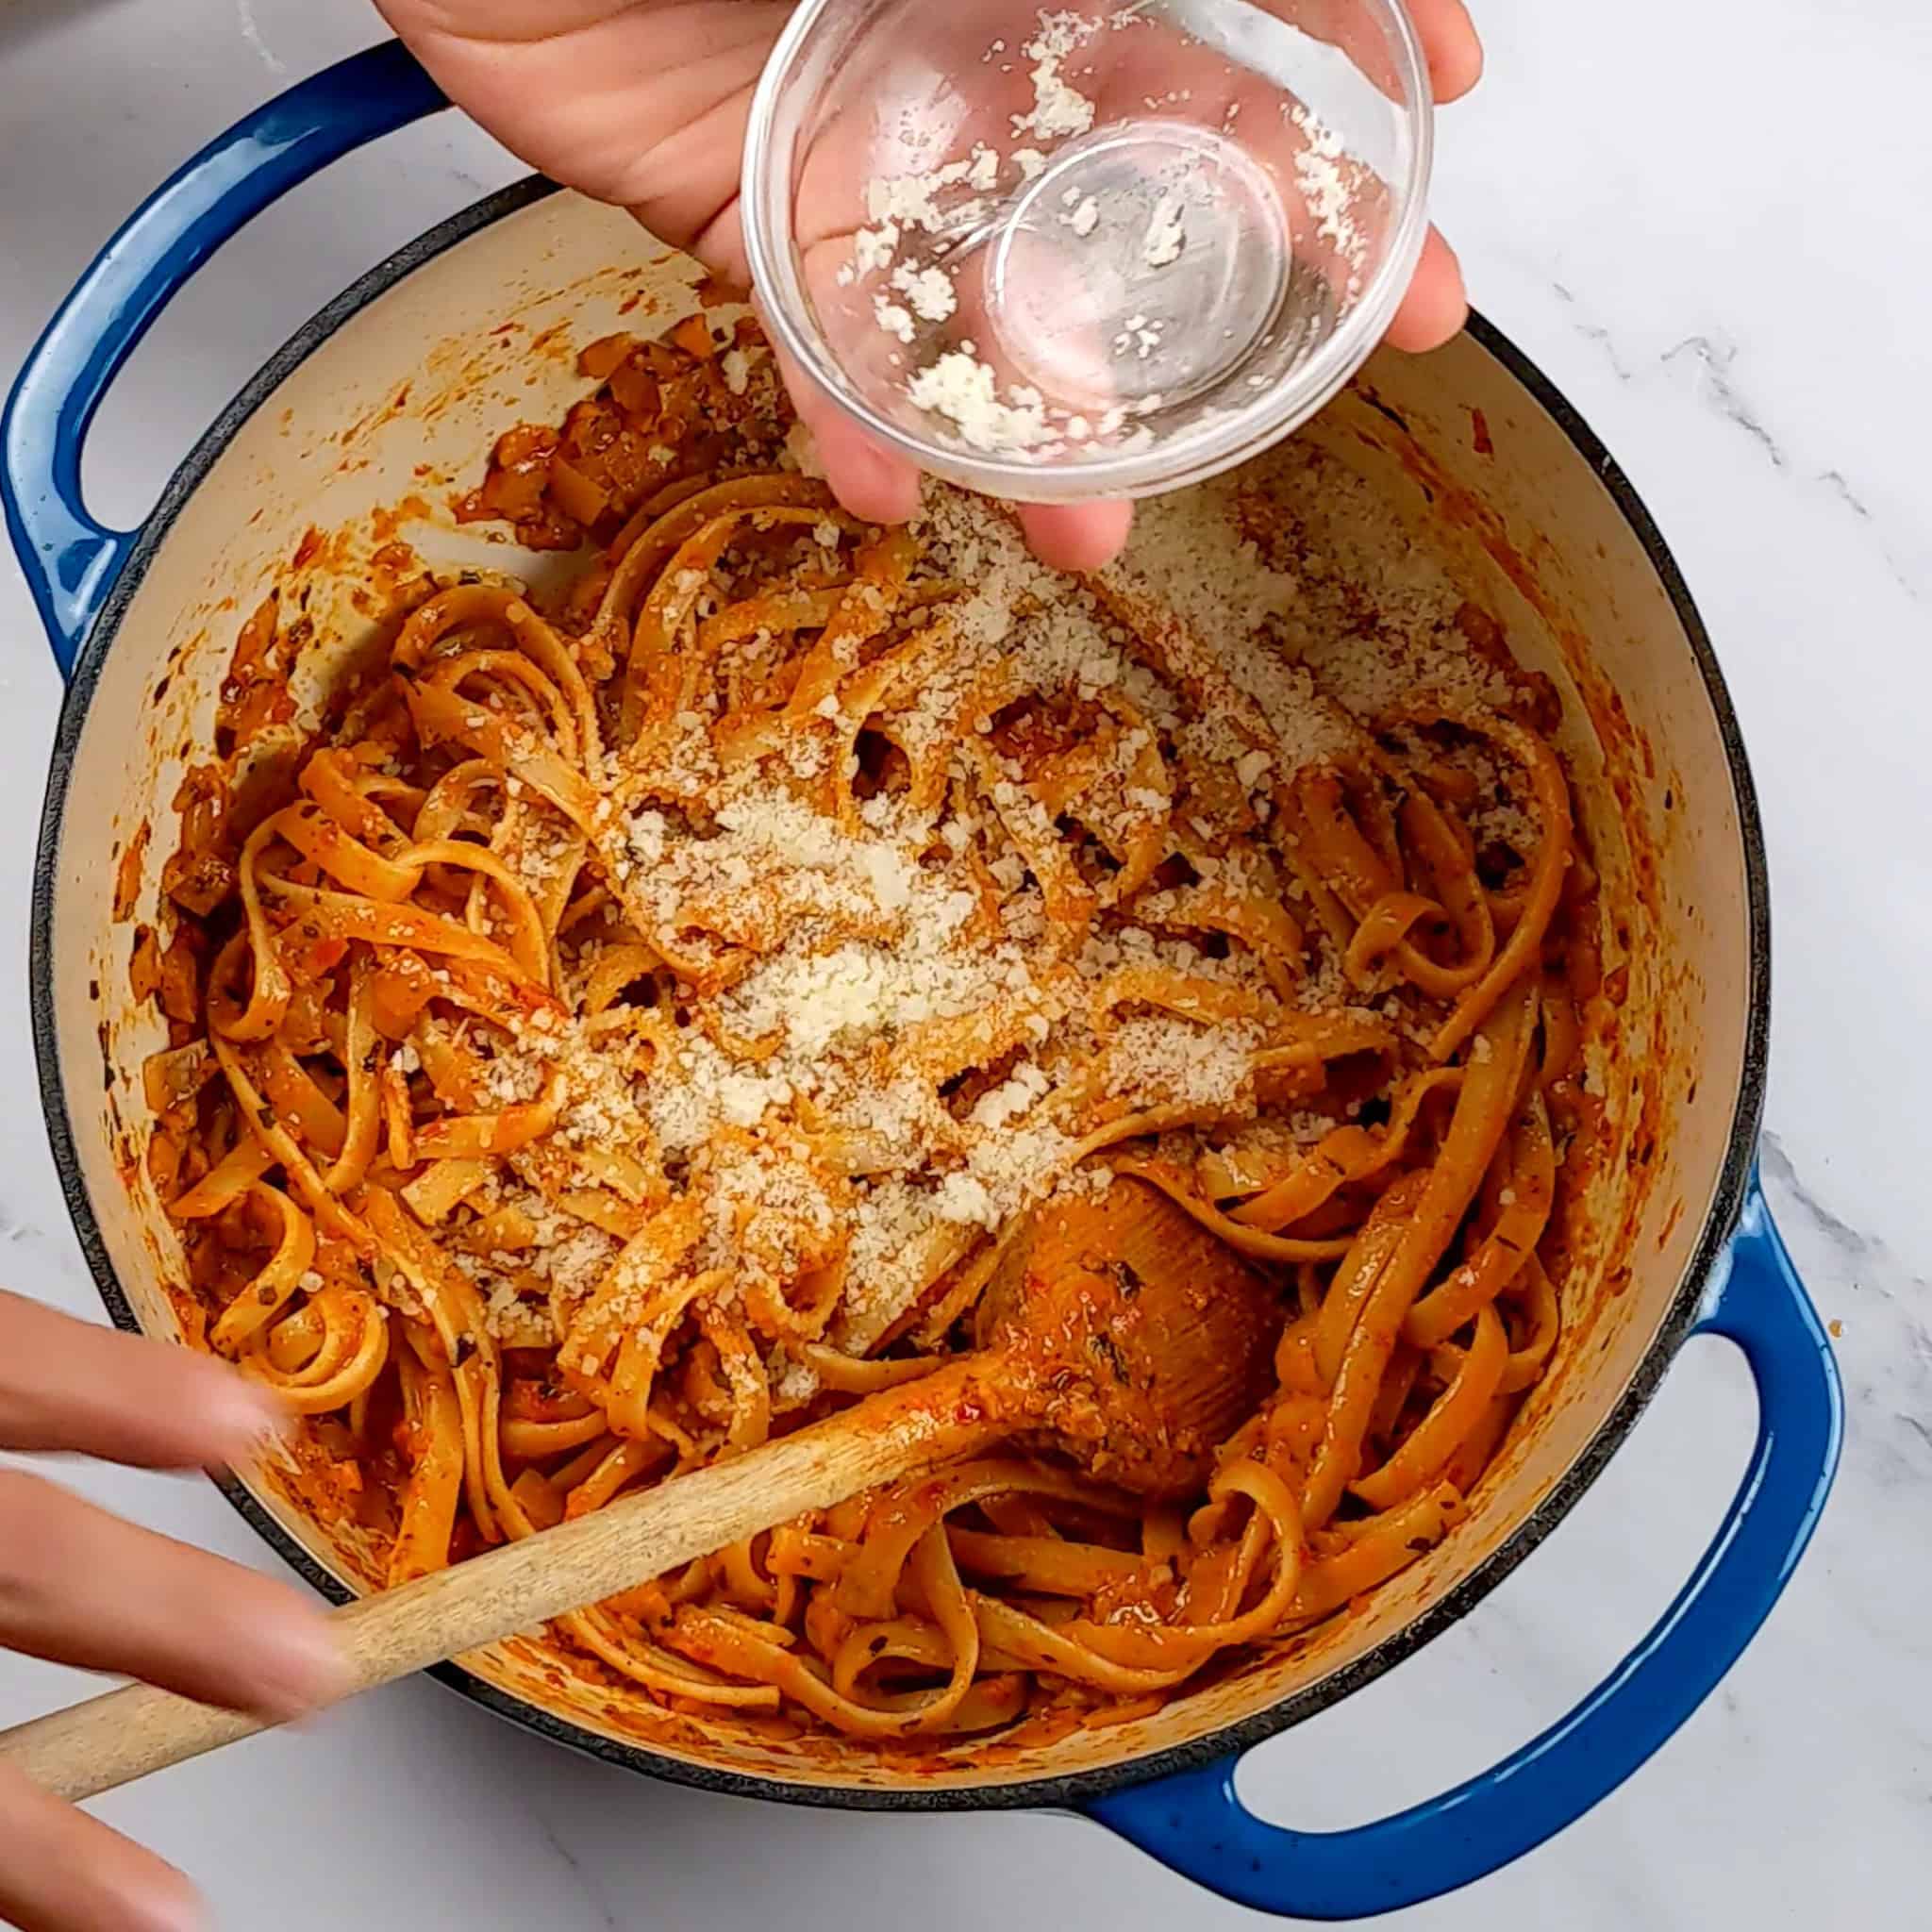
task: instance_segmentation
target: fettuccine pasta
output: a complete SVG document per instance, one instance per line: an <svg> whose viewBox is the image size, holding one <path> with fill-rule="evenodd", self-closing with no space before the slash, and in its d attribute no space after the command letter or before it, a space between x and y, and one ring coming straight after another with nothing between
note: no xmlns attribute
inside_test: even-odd
<svg viewBox="0 0 1932 1932"><path fill-rule="evenodd" d="M704 311L658 342L613 339L584 353L590 393L560 428L512 430L462 514L580 558L566 591L541 598L513 579L411 580L379 664L307 719L286 685L292 629L272 596L243 631L208 762L184 784L167 930L136 947L136 984L169 1016L173 1044L148 1065L149 1175L172 1213L208 1345L282 1395L342 1471L395 1583L539 1530L926 1374L973 1341L975 1305L1025 1215L1131 1174L1144 1178L1279 1285L1275 1392L1229 1439L1191 1507L1150 1506L1014 1449L791 1521L563 1620L560 1636L600 1669L670 1708L723 1721L782 1714L877 1741L988 1733L1046 1705L1164 1695L1216 1657L1333 1615L1441 1539L1558 1348L1573 1298L1551 1231L1591 1116L1582 1015L1599 991L1593 874L1578 845L1547 691L1460 637L1375 707L1345 703L1297 657L1282 611L1243 608L1244 583L1276 584L1251 528L1187 563L1187 508L1152 507L1124 566L1086 580L1038 566L1003 509L937 488L908 528L858 524L794 460L795 435L748 323L724 341ZM242 782L251 749L271 730L300 740L285 783Z"/></svg>

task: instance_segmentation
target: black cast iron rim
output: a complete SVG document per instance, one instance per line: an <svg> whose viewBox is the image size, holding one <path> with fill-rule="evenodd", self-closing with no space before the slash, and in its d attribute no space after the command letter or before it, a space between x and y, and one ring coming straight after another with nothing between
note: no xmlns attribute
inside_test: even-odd
<svg viewBox="0 0 1932 1932"><path fill-rule="evenodd" d="M1705 1282L1734 1229L1749 1182L1764 1099L1770 1013L1770 939L1768 876L1757 796L1737 719L1706 628L1671 551L1634 489L1606 447L1538 368L1487 320L1472 314L1469 332L1552 417L1612 498L1663 585L1690 645L1726 754L1739 818L1747 895L1749 1007L1740 1081L1724 1158L1706 1223L1670 1308L1624 1395L1558 1483L1482 1564L1444 1597L1353 1663L1266 1708L1193 1740L1080 1774L967 1788L818 1786L717 1769L604 1738L500 1690L452 1662L432 1667L430 1674L475 1703L540 1736L643 1774L710 1791L839 1809L935 1811L1066 1807L1242 1752L1307 1719L1392 1668L1463 1616L1524 1560L1573 1507L1641 1415L1696 1321ZM37 845L30 928L30 1003L39 1080L51 1147L71 1219L101 1297L117 1326L139 1333L139 1324L110 1263L82 1174L59 1065L54 1012L53 897L67 792L87 713L125 613L183 507L241 427L302 361L377 296L476 231L558 191L535 176L491 195L419 237L364 275L316 314L237 394L168 482L79 653L58 721ZM295 1541L235 1477L212 1478L251 1527L316 1590L338 1605L355 1594Z"/></svg>

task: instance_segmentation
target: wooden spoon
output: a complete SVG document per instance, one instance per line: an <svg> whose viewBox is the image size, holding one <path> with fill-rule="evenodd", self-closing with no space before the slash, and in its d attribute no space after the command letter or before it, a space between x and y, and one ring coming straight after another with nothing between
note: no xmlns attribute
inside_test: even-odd
<svg viewBox="0 0 1932 1932"><path fill-rule="evenodd" d="M769 1526L1007 1440L1063 1452L1102 1480L1152 1497L1188 1496L1204 1487L1213 1450L1264 1397L1281 1319L1274 1290L1241 1259L1146 1183L1118 1178L1100 1193L1049 1204L1017 1236L983 1297L977 1333L982 1349L915 1381L878 1392L841 1414L728 1461L693 1471L579 1518L334 1611L358 1690L384 1684L633 1587ZM80 1800L264 1729L265 1721L134 1684L0 1732L0 1755L55 1795Z"/></svg>

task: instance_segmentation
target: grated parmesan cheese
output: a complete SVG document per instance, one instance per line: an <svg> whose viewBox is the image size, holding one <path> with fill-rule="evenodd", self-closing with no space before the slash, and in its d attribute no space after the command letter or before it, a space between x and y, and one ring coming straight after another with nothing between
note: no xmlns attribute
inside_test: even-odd
<svg viewBox="0 0 1932 1932"><path fill-rule="evenodd" d="M1162 195L1150 218L1142 247L1142 260L1148 268L1167 267L1180 258L1184 243L1181 203L1178 196L1170 191Z"/></svg>
<svg viewBox="0 0 1932 1932"><path fill-rule="evenodd" d="M1034 63L1030 72L1035 102L1026 112L1011 116L1011 130L1016 137L1030 135L1043 142L1086 133L1094 125L1094 104L1072 87L1060 70L1066 56L1097 30L1096 25L1070 10L1040 15L1040 32L1023 46L1024 55Z"/></svg>
<svg viewBox="0 0 1932 1932"><path fill-rule="evenodd" d="M1008 401L999 399L994 371L964 345L943 352L932 364L916 372L908 383L908 398L914 406L948 419L968 445L988 452L1031 449L1048 441L1052 433L1038 393L1014 389Z"/></svg>
<svg viewBox="0 0 1932 1932"><path fill-rule="evenodd" d="M902 265L892 274L892 286L905 294L911 311L921 319L934 323L943 322L953 313L958 304L952 279L943 269L937 267L916 269L909 265Z"/></svg>
<svg viewBox="0 0 1932 1932"><path fill-rule="evenodd" d="M906 343L911 343L915 331L913 316L908 308L882 295L874 298L874 315L880 329Z"/></svg>

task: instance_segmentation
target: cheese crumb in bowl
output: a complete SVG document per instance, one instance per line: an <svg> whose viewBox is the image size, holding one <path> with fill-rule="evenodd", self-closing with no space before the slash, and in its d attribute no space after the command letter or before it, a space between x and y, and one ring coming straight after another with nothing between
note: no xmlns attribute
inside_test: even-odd
<svg viewBox="0 0 1932 1932"><path fill-rule="evenodd" d="M998 0L938 8L924 0L800 0L754 100L741 190L747 253L773 333L808 378L883 443L951 481L1009 499L1044 502L1154 494L1216 475L1291 429L1337 391L1379 339L1420 253L1430 146L1426 73L1401 0L1098 0L1061 8Z"/></svg>

